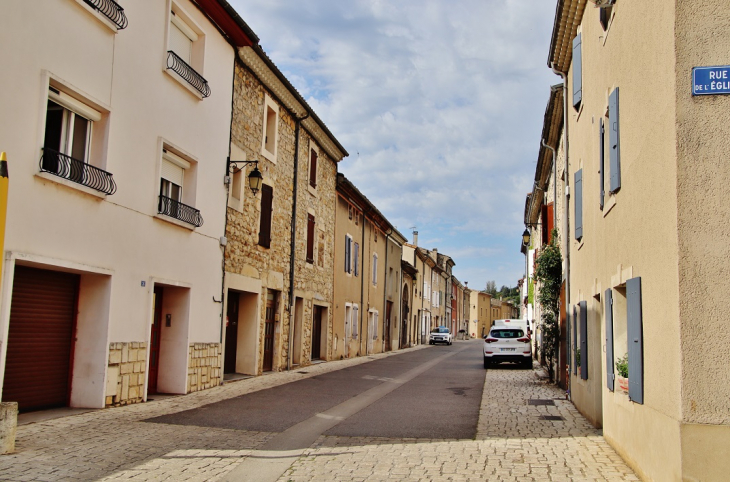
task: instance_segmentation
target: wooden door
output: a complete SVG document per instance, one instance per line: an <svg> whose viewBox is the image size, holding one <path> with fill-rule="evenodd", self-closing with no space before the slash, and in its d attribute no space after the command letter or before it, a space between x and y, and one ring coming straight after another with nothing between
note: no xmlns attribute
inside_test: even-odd
<svg viewBox="0 0 730 482"><path fill-rule="evenodd" d="M21 412L64 406L68 405L70 392L79 282L80 276L73 274L16 266L12 294L4 384L2 396L3 401L16 401Z"/></svg>
<svg viewBox="0 0 730 482"><path fill-rule="evenodd" d="M386 301L386 314L384 322L384 330L383 337L384 347L384 351L391 351L391 319L392 307L393 303L390 301Z"/></svg>
<svg viewBox="0 0 730 482"><path fill-rule="evenodd" d="M317 360L321 358L321 352L320 354L321 346L322 324L322 307L314 305L314 310L313 320L312 335L312 341L311 345L312 347L311 360Z"/></svg>
<svg viewBox="0 0 730 482"><path fill-rule="evenodd" d="M239 305L239 292L229 291L227 308L225 349L224 360L224 373L236 373L236 368L237 345L238 335Z"/></svg>
<svg viewBox="0 0 730 482"><path fill-rule="evenodd" d="M275 317L276 306L275 305L275 293L270 291L267 295L264 334L264 346L263 367L263 371L271 371L273 367L274 337Z"/></svg>
<svg viewBox="0 0 730 482"><path fill-rule="evenodd" d="M148 381L148 394L156 394L159 369L160 352L162 319L162 305L163 291L162 287L155 286L154 290L153 299L154 307L152 328L151 326L150 349L149 374Z"/></svg>

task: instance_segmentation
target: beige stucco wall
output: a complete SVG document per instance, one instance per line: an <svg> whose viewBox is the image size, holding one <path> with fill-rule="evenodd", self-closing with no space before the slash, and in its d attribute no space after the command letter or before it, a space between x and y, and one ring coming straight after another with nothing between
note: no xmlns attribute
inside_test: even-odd
<svg viewBox="0 0 730 482"><path fill-rule="evenodd" d="M604 328L602 300L604 289L618 287L630 278L640 276L642 280L644 349L644 405L629 402L625 394L607 391L605 374L590 370L589 379L584 387L572 377L572 393L577 407L591 418L600 416L594 395L601 392L604 434L634 468L656 480L678 480L681 472L678 422L681 415L681 352L678 305L674 301L678 292L677 204L673 194L677 187L674 60L674 8L666 2L617 2L609 29L605 32L599 23L599 9L587 8L581 24L583 68L583 102L578 113L572 106L572 95L568 114L570 149L568 180L572 185L577 169L583 169L583 239L578 243L574 238L575 191L571 190L570 207L570 304L587 301L589 312L589 351L603 356ZM621 190L614 196L607 196L604 211L599 210L598 141L598 120L606 114L609 92L620 86ZM625 327L625 309L614 309L616 356L625 353L620 334L622 319ZM568 77L569 90L572 94L572 69ZM598 361L591 356L590 365L598 368ZM609 172L606 154L606 187Z"/></svg>
<svg viewBox="0 0 730 482"><path fill-rule="evenodd" d="M174 349L176 361L173 368L160 373L161 379L174 379L175 391L186 392L188 343L214 343L220 341L220 306L211 299L219 296L222 258L218 240L223 233L225 192L221 174L228 148L233 50L199 10L187 0L176 2L205 35L205 62L200 73L208 80L213 95L202 101L162 69L166 57L169 2L127 2L124 6L130 23L127 29L116 32L80 2L4 2L0 8L5 25L0 34L0 43L20 47L0 49L0 60L6 73L0 98L5 114L0 121L0 150L7 151L11 177L5 250L18 263L97 274L108 280L90 291L90 298L107 300L94 306L93 335L84 339L83 353L95 352L74 374L72 405L104 407L110 343L148 343L153 289L156 282L189 290L187 312ZM93 164L112 173L119 189L113 196L101 197L68 182L38 175L43 138L48 87L50 81L102 111L102 120L96 124L91 150ZM197 181L186 192L186 201L201 211L205 224L193 230L156 217L160 180L161 143L164 139L197 161ZM5 263L0 337L7 338L13 263Z"/></svg>

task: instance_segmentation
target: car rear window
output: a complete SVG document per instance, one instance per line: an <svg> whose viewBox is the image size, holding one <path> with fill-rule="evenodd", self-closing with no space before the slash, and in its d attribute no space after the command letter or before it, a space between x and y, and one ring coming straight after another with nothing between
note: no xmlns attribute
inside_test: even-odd
<svg viewBox="0 0 730 482"><path fill-rule="evenodd" d="M524 336L524 331L520 329L500 329L496 330L492 330L489 335L494 338L519 338Z"/></svg>
<svg viewBox="0 0 730 482"><path fill-rule="evenodd" d="M444 327L440 327L432 330L431 333L449 333L449 329Z"/></svg>

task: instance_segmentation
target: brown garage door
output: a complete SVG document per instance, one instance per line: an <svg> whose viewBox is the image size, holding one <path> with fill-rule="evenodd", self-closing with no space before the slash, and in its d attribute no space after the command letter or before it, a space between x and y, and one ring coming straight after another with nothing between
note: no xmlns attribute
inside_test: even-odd
<svg viewBox="0 0 730 482"><path fill-rule="evenodd" d="M20 411L29 411L68 405L70 373L79 276L73 274L16 266L13 288L5 374L2 397L3 401L18 401Z"/></svg>

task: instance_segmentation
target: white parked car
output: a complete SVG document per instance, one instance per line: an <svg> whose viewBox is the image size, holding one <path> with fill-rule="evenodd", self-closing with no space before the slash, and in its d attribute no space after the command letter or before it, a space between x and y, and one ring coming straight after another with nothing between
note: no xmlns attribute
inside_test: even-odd
<svg viewBox="0 0 730 482"><path fill-rule="evenodd" d="M445 343L451 345L453 341L453 337L452 334L448 328L444 326L440 326L432 330L429 336L429 344L432 345L438 343Z"/></svg>
<svg viewBox="0 0 730 482"><path fill-rule="evenodd" d="M516 328L500 326L491 327L490 333L484 339L484 368L488 368L492 363L509 362L517 362L521 364L526 368L532 368L532 361L530 337L525 332L522 328Z"/></svg>

